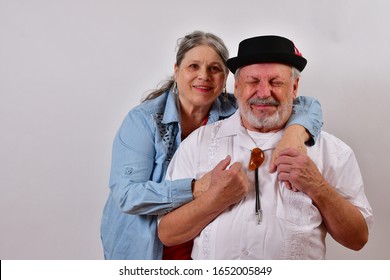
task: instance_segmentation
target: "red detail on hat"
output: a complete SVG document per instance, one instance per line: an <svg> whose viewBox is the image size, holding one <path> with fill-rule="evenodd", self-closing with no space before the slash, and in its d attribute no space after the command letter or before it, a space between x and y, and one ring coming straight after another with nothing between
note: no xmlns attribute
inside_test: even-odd
<svg viewBox="0 0 390 280"><path fill-rule="evenodd" d="M293 42L295 53L295 54L302 57L302 53L298 50L294 43Z"/></svg>

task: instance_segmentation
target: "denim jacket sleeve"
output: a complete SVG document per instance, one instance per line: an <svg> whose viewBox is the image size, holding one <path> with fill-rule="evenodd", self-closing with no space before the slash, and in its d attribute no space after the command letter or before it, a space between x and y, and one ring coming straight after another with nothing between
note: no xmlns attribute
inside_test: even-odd
<svg viewBox="0 0 390 280"><path fill-rule="evenodd" d="M110 179L110 188L114 199L122 212L130 214L144 215L157 215L164 214L192 200L191 178L172 181L164 181L166 166L156 166L155 161L156 150L152 124L147 122L145 115L135 112L130 112L122 124L114 140L112 155L112 163ZM151 180L157 176L156 173L162 173L157 175L161 179L155 180Z"/></svg>
<svg viewBox="0 0 390 280"><path fill-rule="evenodd" d="M314 145L320 133L323 124L321 104L315 98L304 96L300 96L294 99L293 108L292 114L286 126L291 126L289 125L297 124L301 125L306 128L311 136L311 139L308 140L307 144L311 146Z"/></svg>

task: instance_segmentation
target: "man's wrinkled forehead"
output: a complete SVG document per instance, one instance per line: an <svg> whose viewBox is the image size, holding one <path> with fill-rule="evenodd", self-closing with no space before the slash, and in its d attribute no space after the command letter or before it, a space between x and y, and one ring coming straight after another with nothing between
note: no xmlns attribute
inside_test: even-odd
<svg viewBox="0 0 390 280"><path fill-rule="evenodd" d="M288 65L277 63L260 63L248 65L238 69L235 74L235 78L246 78L250 77L255 78L278 78L276 77L285 78L290 78L292 71L292 67Z"/></svg>

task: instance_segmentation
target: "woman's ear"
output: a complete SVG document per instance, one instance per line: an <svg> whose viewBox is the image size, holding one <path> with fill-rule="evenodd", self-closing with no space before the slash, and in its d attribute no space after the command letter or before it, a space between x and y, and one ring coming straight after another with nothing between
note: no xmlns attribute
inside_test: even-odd
<svg viewBox="0 0 390 280"><path fill-rule="evenodd" d="M177 73L179 69L179 67L175 62L174 67L174 77L175 81L177 77Z"/></svg>

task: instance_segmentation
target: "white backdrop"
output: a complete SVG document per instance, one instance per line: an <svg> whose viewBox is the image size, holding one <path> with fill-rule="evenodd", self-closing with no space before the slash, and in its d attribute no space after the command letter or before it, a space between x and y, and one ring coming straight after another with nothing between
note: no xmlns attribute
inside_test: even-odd
<svg viewBox="0 0 390 280"><path fill-rule="evenodd" d="M387 123L390 119L389 100L390 79L386 76L388 72L390 43L390 5L387 1L343 0L335 1L287 0L277 1L245 0L241 1L211 0L188 1L176 0L155 1L105 0L0 0L0 259L103 259L99 234L100 218L108 191L112 140L127 111L137 104L146 91L152 89L162 80L172 73L177 39L194 30L202 30L215 33L224 39L232 56L236 55L239 41L250 36L276 34L291 38L309 61L300 83L300 95L311 95L319 99L323 106L325 130L334 134L349 144L355 150L365 181L367 195L375 212L375 223L368 245L359 252L350 251L329 240L328 259L390 259L389 186L389 162L390 141ZM232 91L232 77L229 77L229 90Z"/></svg>

